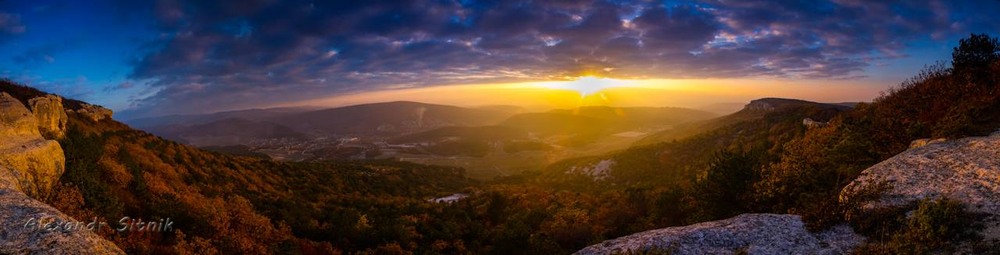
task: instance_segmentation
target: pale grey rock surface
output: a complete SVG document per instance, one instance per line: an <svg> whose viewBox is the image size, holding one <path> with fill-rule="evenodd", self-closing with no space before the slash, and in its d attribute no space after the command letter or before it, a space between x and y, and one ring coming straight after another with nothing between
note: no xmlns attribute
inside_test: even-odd
<svg viewBox="0 0 1000 255"><path fill-rule="evenodd" d="M0 254L125 254L111 242L88 230L84 227L67 229L65 223L63 228L47 228L42 224L37 224L39 218L44 224L48 220L56 220L60 222L75 222L77 221L54 208L27 196L23 193L9 188L0 188L0 222L6 223L0 230Z"/></svg>
<svg viewBox="0 0 1000 255"><path fill-rule="evenodd" d="M924 143L877 164L863 171L859 177L843 189L840 196L843 203L849 202L863 191L881 183L889 184L887 190L883 191L881 198L875 201L863 204L861 208L878 208L890 206L904 206L926 198L935 199L945 197L961 201L969 211L986 214L984 236L988 240L1000 240L1000 132L986 137L971 137L948 141L938 140L914 143Z"/></svg>
<svg viewBox="0 0 1000 255"><path fill-rule="evenodd" d="M808 231L798 215L762 214L744 214L729 219L700 223L687 226L666 228L642 232L610 240L584 248L576 253L582 255L623 253L630 251L634 252L651 250L671 252L669 254L735 254L739 253L754 254L847 254L855 247L864 242L864 238L856 234L848 226L838 226L824 232L815 234Z"/></svg>

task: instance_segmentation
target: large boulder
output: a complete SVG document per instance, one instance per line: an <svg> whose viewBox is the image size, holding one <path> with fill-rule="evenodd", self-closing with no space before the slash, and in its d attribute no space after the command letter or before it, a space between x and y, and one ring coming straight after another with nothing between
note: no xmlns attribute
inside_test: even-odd
<svg viewBox="0 0 1000 255"><path fill-rule="evenodd" d="M50 139L60 139L65 135L66 127L68 119L62 103L62 98L54 95L48 95L34 98L29 100L31 111L35 116L38 122L38 128L43 137Z"/></svg>
<svg viewBox="0 0 1000 255"><path fill-rule="evenodd" d="M52 207L29 197L19 191L7 188L0 188L0 222L6 224L0 228L0 254L125 254L112 243L102 238L86 226L86 222L77 221ZM63 224L45 225L51 222L58 222ZM72 223L66 226L66 222Z"/></svg>
<svg viewBox="0 0 1000 255"><path fill-rule="evenodd" d="M11 181L14 189L21 191L33 197L40 198L47 197L52 188L64 172L65 159L63 150L57 142L50 140L32 140L19 146L0 148L0 165L5 167L7 171L0 172L0 179L7 179Z"/></svg>
<svg viewBox="0 0 1000 255"><path fill-rule="evenodd" d="M113 116L113 111L109 109L99 106L83 103L82 103L80 108L75 111L77 113L82 115L86 117L92 121L97 122L104 119L109 119Z"/></svg>
<svg viewBox="0 0 1000 255"><path fill-rule="evenodd" d="M0 184L10 185L9 188L21 191L32 197L46 197L53 186L58 180L64 171L65 157L63 151L57 142L50 140L45 140L40 134L35 116L16 99L5 93L0 93L0 165L4 170L0 171Z"/></svg>
<svg viewBox="0 0 1000 255"><path fill-rule="evenodd" d="M38 128L37 121L33 114L19 101L7 93L0 92L0 139L0 147L18 145L26 141L41 138Z"/></svg>
<svg viewBox="0 0 1000 255"><path fill-rule="evenodd" d="M972 212L985 214L985 229L982 233L987 240L1000 240L1000 132L986 137L973 137L947 141L939 140L916 141L912 148L863 171L859 177L843 189L840 195L841 201L845 203L859 204L861 210L879 208L906 206L927 198L934 199L946 197L960 201ZM871 191L881 192L873 201L864 201Z"/></svg>
<svg viewBox="0 0 1000 255"><path fill-rule="evenodd" d="M807 231L800 217L795 215L763 214L744 214L729 219L695 224L687 226L666 228L642 232L610 240L584 248L576 253L581 255L600 254L614 254L632 252L656 251L674 254L845 254L864 241L864 238L856 234L847 226L838 226L816 235Z"/></svg>
<svg viewBox="0 0 1000 255"><path fill-rule="evenodd" d="M65 158L62 148L57 142L43 138L42 133L55 137L62 135L65 129L65 118L60 99L54 96L36 98L28 101L37 112L31 112L18 100L6 93L0 92L0 221L5 225L0 227L0 254L125 254L113 244L87 229L75 228L53 228L45 224L52 220L59 222L79 222L53 208L35 199L46 197L64 172Z"/></svg>

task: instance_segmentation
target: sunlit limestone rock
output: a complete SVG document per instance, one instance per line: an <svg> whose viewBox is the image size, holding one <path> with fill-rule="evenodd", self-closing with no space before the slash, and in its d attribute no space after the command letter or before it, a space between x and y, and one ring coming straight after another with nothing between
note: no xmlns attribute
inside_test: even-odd
<svg viewBox="0 0 1000 255"><path fill-rule="evenodd" d="M34 115L17 100L4 92L0 96L0 166L5 167L0 175L11 188L21 191L32 197L43 197L47 196L51 188L58 180L64 171L65 156L58 142L46 140L40 135L37 121Z"/></svg>
<svg viewBox="0 0 1000 255"><path fill-rule="evenodd" d="M20 144L28 140L38 139L40 136L38 129L36 120L33 114L19 101L6 93L0 93L0 126L0 137L5 138L0 140L0 146L7 146L16 144Z"/></svg>
<svg viewBox="0 0 1000 255"><path fill-rule="evenodd" d="M615 254L633 252L640 254L644 251L665 252L671 254L846 254L865 240L846 226L837 226L825 232L815 234L807 231L800 217L795 215L763 214L744 214L729 219L695 224L687 226L666 228L642 232L610 240L584 248L576 253L581 255L602 254Z"/></svg>
<svg viewBox="0 0 1000 255"><path fill-rule="evenodd" d="M113 244L88 230L80 229L79 225L57 227L45 224L53 220L61 222L78 222L54 208L34 199L47 196L64 171L65 156L59 144L52 140L45 140L39 131L59 133L65 128L65 116L59 116L48 111L62 112L60 100L49 98L29 101L35 109L45 113L32 113L19 101L6 93L0 93L0 224L0 254L125 254ZM53 122L40 124L38 118Z"/></svg>
<svg viewBox="0 0 1000 255"><path fill-rule="evenodd" d="M933 139L927 138L923 138L925 139L918 139L910 142L909 149L913 149L925 146L929 144L941 142L948 140L944 138Z"/></svg>
<svg viewBox="0 0 1000 255"><path fill-rule="evenodd" d="M113 111L109 109L99 106L83 103L81 108L76 110L75 112L82 115L95 122L105 119L109 119L113 116Z"/></svg>
<svg viewBox="0 0 1000 255"><path fill-rule="evenodd" d="M947 141L931 141L904 152L864 170L858 178L844 188L840 195L842 202L851 202L866 190L874 190L876 185L886 184L880 199L872 202L861 204L862 208L879 208L889 206L903 206L927 198L937 198L946 197L961 201L969 211L987 214L983 236L988 240L1000 240L1000 132L986 137L973 137Z"/></svg>
<svg viewBox="0 0 1000 255"><path fill-rule="evenodd" d="M62 98L54 95L48 95L41 97L37 97L29 100L31 111L35 116L38 123L38 128L43 137L50 139L61 139L65 134L67 122L67 117L62 102Z"/></svg>
<svg viewBox="0 0 1000 255"><path fill-rule="evenodd" d="M50 140L34 140L18 146L0 148L0 166L5 166L8 172L0 173L0 175L6 175L16 180L13 187L33 197L47 197L51 189L61 176L64 171L64 166L65 160L63 151L57 142Z"/></svg>

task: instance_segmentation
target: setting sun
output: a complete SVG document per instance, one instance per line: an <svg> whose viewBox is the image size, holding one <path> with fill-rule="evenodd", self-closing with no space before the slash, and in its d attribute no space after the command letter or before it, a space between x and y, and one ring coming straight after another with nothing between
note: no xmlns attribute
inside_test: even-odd
<svg viewBox="0 0 1000 255"><path fill-rule="evenodd" d="M610 88L623 87L631 87L635 86L635 81L599 77L589 76L584 76L571 81L565 81L547 82L539 83L539 86L544 88L568 90L576 91L582 97L586 97Z"/></svg>

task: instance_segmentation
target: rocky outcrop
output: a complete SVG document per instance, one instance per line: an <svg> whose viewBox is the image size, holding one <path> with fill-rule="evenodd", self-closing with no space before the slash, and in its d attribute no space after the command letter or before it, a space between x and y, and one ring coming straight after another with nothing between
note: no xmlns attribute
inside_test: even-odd
<svg viewBox="0 0 1000 255"><path fill-rule="evenodd" d="M113 111L109 109L99 106L83 103L82 102L80 109L77 109L75 112L82 115L95 122L105 119L109 119L113 116Z"/></svg>
<svg viewBox="0 0 1000 255"><path fill-rule="evenodd" d="M48 205L33 199L18 191L7 188L0 188L0 222L6 224L0 228L0 254L125 254L112 243L102 238L90 230L86 224L77 221Z"/></svg>
<svg viewBox="0 0 1000 255"><path fill-rule="evenodd" d="M894 206L904 206L926 198L937 198L946 197L960 201L972 212L987 214L984 224L986 228L982 233L987 240L1000 240L1000 132L987 137L973 137L947 141L937 140L922 142L914 142L913 148L864 170L857 179L845 187L840 195L842 202L848 203L857 198L867 190L873 190L878 184L884 187L879 198L874 201L863 203L860 208L867 209Z"/></svg>
<svg viewBox="0 0 1000 255"><path fill-rule="evenodd" d="M62 148L56 141L43 139L42 131L52 135L61 133L65 126L65 117L49 111L64 112L61 108L61 99L46 97L28 100L37 113L31 112L18 100L6 93L0 92L0 220L4 225L0 227L0 254L124 254L119 249L93 232L80 229L50 228L44 224L46 219L54 219L61 222L74 222L76 221L52 207L34 199L48 196L52 188L64 172L65 158ZM38 119L43 119L46 123L39 123Z"/></svg>
<svg viewBox="0 0 1000 255"><path fill-rule="evenodd" d="M0 172L0 180L11 188L15 189L33 197L45 197L64 171L65 158L63 151L57 142L50 140L45 140L40 134L36 117L16 99L3 92L0 96L0 166L4 167L5 171Z"/></svg>
<svg viewBox="0 0 1000 255"><path fill-rule="evenodd" d="M796 107L813 106L825 109L830 109L845 110L852 107L838 104L826 104L794 99L776 98L763 98L750 101L746 106L745 104L743 111L756 112L766 112L790 108Z"/></svg>
<svg viewBox="0 0 1000 255"><path fill-rule="evenodd" d="M67 122L68 119L62 103L62 98L54 95L49 95L42 97L37 97L29 100L31 111L34 115L38 123L38 128L43 137L50 139L61 139L65 134Z"/></svg>
<svg viewBox="0 0 1000 255"><path fill-rule="evenodd" d="M744 108L745 110L754 111L770 111L775 109L775 106L768 101L770 100L762 99L757 99L759 100L754 100L747 104Z"/></svg>
<svg viewBox="0 0 1000 255"><path fill-rule="evenodd" d="M825 122L816 121L810 118L804 118L802 122L803 125L808 128L815 128L824 127L828 125L828 124L829 123Z"/></svg>
<svg viewBox="0 0 1000 255"><path fill-rule="evenodd" d="M673 254L846 254L865 240L846 226L837 226L825 232L814 234L807 231L800 217L795 215L763 214L744 214L729 219L700 223L688 226L667 228L647 231L607 241L584 248L576 253L581 255L652 251L662 251Z"/></svg>
<svg viewBox="0 0 1000 255"><path fill-rule="evenodd" d="M574 166L566 171L566 173L571 175L575 174L584 175L590 177L596 181L604 180L611 177L611 172L616 163L615 159L605 159L591 165L581 166Z"/></svg>

